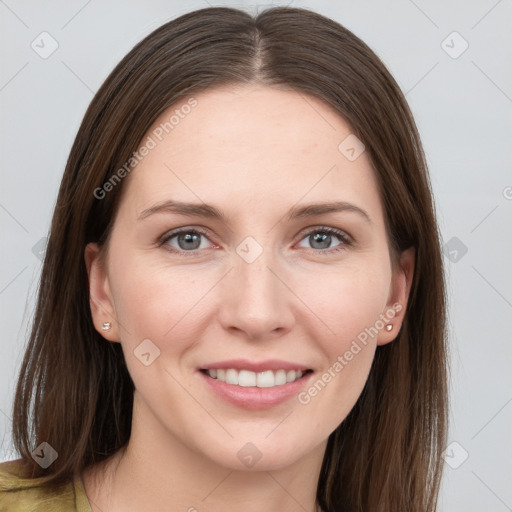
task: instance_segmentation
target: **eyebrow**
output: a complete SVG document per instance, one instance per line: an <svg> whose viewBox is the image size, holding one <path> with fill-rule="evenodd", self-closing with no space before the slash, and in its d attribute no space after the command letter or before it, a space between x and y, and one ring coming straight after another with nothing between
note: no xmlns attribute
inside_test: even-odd
<svg viewBox="0 0 512 512"><path fill-rule="evenodd" d="M228 217L224 212L214 206L203 203L191 203L172 200L166 200L142 211L138 218L139 221L143 220L152 215L159 213L170 213L215 219L227 223ZM368 213L359 207L350 203L342 201L335 201L315 204L309 204L292 207L285 216L289 220L312 217L330 213L347 211L356 213L371 224L373 223Z"/></svg>

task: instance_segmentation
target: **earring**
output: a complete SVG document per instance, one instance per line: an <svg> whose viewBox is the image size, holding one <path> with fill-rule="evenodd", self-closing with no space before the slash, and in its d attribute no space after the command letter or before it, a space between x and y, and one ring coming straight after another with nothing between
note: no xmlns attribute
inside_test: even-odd
<svg viewBox="0 0 512 512"><path fill-rule="evenodd" d="M393 325L391 324L387 324L385 327L386 331L388 331L388 332L392 330L393 329Z"/></svg>
<svg viewBox="0 0 512 512"><path fill-rule="evenodd" d="M106 331L110 330L112 325L111 322L104 322L102 326L102 331Z"/></svg>

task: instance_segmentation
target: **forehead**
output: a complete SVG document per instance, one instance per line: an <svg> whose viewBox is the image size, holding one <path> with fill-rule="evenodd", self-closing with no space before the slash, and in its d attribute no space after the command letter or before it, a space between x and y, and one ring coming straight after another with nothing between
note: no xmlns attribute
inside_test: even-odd
<svg viewBox="0 0 512 512"><path fill-rule="evenodd" d="M352 134L352 128L343 117L320 99L294 91L253 85L216 88L193 95L193 102L186 98L172 106L158 118L143 139L143 144L149 140L152 148L141 160L130 175L125 197L139 212L153 203L171 198L178 198L184 201L203 201L224 206L229 198L232 203L267 205L270 210L284 201L288 207L300 201L348 200L361 202L377 216L381 213L376 181L371 163L365 152L354 160L348 159L339 146Z"/></svg>

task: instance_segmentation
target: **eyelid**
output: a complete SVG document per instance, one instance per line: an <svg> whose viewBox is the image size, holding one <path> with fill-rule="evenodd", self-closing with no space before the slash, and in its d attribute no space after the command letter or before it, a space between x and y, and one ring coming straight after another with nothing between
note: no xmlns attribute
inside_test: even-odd
<svg viewBox="0 0 512 512"><path fill-rule="evenodd" d="M299 233L300 241L305 236L314 232L326 232L337 236L344 239L346 240L344 241L353 243L354 241L353 237L344 230L337 228L329 226L321 225L314 225L306 228Z"/></svg>
<svg viewBox="0 0 512 512"><path fill-rule="evenodd" d="M218 247L219 246L210 240L210 233L208 229L202 227L192 226L187 226L178 228L171 230L167 232L159 238L158 243L159 246L162 246L171 239L182 233L186 233L195 232L201 234L207 238L214 246ZM181 251L181 253L188 253L193 254L197 252L197 249L192 251ZM180 253L179 249L174 249L170 252Z"/></svg>
<svg viewBox="0 0 512 512"><path fill-rule="evenodd" d="M338 238L341 242L339 245L332 248L323 250L311 248L305 248L309 253L313 252L316 256L318 254L327 257L346 250L355 244L354 238L345 231L338 228L327 226L316 225L305 228L299 235L299 243L306 237L316 232L325 233Z"/></svg>

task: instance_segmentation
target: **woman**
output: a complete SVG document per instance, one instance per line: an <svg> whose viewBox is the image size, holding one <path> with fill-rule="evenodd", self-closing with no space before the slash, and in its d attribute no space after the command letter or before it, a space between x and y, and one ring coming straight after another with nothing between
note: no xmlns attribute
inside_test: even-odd
<svg viewBox="0 0 512 512"><path fill-rule="evenodd" d="M95 511L141 510L398 511L432 512L436 509L447 423L445 297L439 239L427 169L417 129L402 92L377 56L354 34L333 21L309 10L277 7L255 16L230 8L208 8L186 14L157 29L134 48L111 73L91 103L73 145L58 196L45 258L33 328L16 390L12 435L21 459L1 464L0 509L9 511L29 509Z"/></svg>

